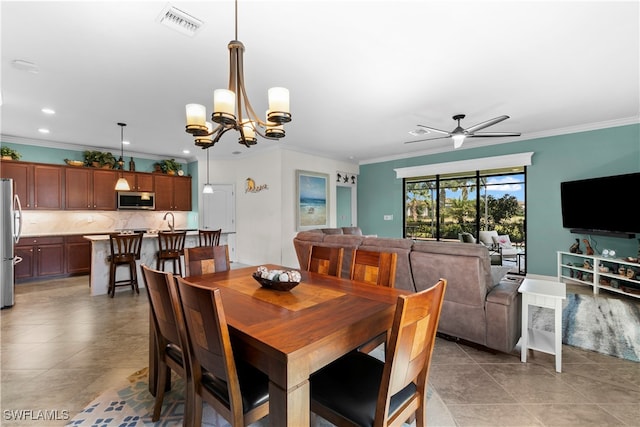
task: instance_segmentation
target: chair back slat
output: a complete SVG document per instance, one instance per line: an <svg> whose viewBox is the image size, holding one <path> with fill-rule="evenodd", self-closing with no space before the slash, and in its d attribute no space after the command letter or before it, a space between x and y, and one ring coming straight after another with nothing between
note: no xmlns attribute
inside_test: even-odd
<svg viewBox="0 0 640 427"><path fill-rule="evenodd" d="M389 414L389 405L392 396L412 382L417 386L417 393L405 409L410 413L415 412L417 408L426 408L427 400L427 383L431 361L442 304L446 288L446 279L440 279L434 286L418 293L400 296L397 305L386 354L384 370L377 405L376 419L387 419ZM422 400L417 402L419 396Z"/></svg>
<svg viewBox="0 0 640 427"><path fill-rule="evenodd" d="M214 230L209 230L199 229L199 246L217 246L219 245L222 229Z"/></svg>
<svg viewBox="0 0 640 427"><path fill-rule="evenodd" d="M312 245L310 248L309 263L306 270L332 276L340 277L342 263L344 251L343 247L332 247Z"/></svg>
<svg viewBox="0 0 640 427"><path fill-rule="evenodd" d="M187 276L192 276L230 270L230 262L227 244L221 246L204 246L189 248L185 248L184 254L185 258L185 267Z"/></svg>
<svg viewBox="0 0 640 427"><path fill-rule="evenodd" d="M388 287L394 287L395 282L397 259L397 254L393 252L383 252L363 250L356 249L352 257L351 274L351 279Z"/></svg>
<svg viewBox="0 0 640 427"><path fill-rule="evenodd" d="M156 330L161 340L163 340L165 346L169 342L179 346L180 344L179 328L175 313L176 312L171 295L170 290L171 281L174 281L172 273L154 270L142 264L143 275L151 308L152 317L156 325Z"/></svg>
<svg viewBox="0 0 640 427"><path fill-rule="evenodd" d="M160 253L178 253L182 254L184 250L185 241L186 237L186 231L181 232L158 232L158 236L159 248Z"/></svg>
<svg viewBox="0 0 640 427"><path fill-rule="evenodd" d="M231 402L236 397L240 397L240 391L235 362L233 355L228 327L222 304L220 290L200 287L187 281L180 277L176 277L179 300L182 307L192 367L196 378L201 376L202 372L207 372L227 383ZM242 404L240 398L240 413L242 413Z"/></svg>
<svg viewBox="0 0 640 427"><path fill-rule="evenodd" d="M109 233L111 256L115 260L122 259L140 259L140 255L143 233L124 234L116 233Z"/></svg>

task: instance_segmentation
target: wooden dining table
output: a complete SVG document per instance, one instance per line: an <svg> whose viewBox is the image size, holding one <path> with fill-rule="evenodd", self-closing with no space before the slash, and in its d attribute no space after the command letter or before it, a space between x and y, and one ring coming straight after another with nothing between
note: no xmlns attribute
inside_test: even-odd
<svg viewBox="0 0 640 427"><path fill-rule="evenodd" d="M187 281L203 286L220 289L225 313L232 339L234 354L266 373L269 377L270 409L269 419L272 426L302 427L310 424L310 375L338 358L390 329L398 296L409 292L402 290L382 287L321 274L303 271L301 283L290 291L278 291L264 288L251 276L257 267L246 267L223 272L187 277ZM155 391L155 351L150 346L150 391ZM277 265L265 265L269 269L288 269Z"/></svg>

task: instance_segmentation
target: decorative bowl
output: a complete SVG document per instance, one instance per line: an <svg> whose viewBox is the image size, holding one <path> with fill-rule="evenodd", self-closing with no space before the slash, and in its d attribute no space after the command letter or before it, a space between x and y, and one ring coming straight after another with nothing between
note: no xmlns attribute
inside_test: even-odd
<svg viewBox="0 0 640 427"><path fill-rule="evenodd" d="M296 282L290 281L286 282L270 280L262 277L257 273L253 273L252 277L261 284L262 287L275 290L282 291L289 291L298 285L301 282Z"/></svg>
<svg viewBox="0 0 640 427"><path fill-rule="evenodd" d="M68 165L73 166L79 167L84 165L84 162L82 161L73 160L65 159L65 161Z"/></svg>

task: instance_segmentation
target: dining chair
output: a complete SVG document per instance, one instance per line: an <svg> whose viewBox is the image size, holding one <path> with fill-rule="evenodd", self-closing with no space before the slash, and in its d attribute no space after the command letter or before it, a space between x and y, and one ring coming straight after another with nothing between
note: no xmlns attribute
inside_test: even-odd
<svg viewBox="0 0 640 427"><path fill-rule="evenodd" d="M186 346L188 350L190 371L192 378L189 385L193 388L189 394L194 400L189 405L193 415L193 425L200 426L202 421L203 400L235 427L248 425L264 417L269 414L269 383L267 375L242 360L234 358L230 337L219 289L204 288L191 283L180 277L176 277L172 289L181 305L185 323Z"/></svg>
<svg viewBox="0 0 640 427"><path fill-rule="evenodd" d="M159 249L157 253L157 262L156 269L164 271L166 261L172 261L173 273L182 276L182 270L181 257L184 253L184 248L186 236L186 231L176 232L166 232L162 231L158 233L158 245Z"/></svg>
<svg viewBox="0 0 640 427"><path fill-rule="evenodd" d="M215 246L219 245L221 234L222 229L213 230L203 229L199 229L199 246Z"/></svg>
<svg viewBox="0 0 640 427"><path fill-rule="evenodd" d="M385 362L362 352L350 352L311 376L311 411L338 426L399 426L409 419L415 418L417 427L426 427L427 387L430 365L446 284L446 279L440 279L434 286L420 292L398 297L390 338L386 352Z"/></svg>
<svg viewBox="0 0 640 427"><path fill-rule="evenodd" d="M131 286L132 290L139 294L136 262L140 257L143 233L140 232L131 234L109 233L110 250L110 254L107 259L109 263L109 276L108 293L113 299L116 287L123 286ZM118 266L128 266L129 270L129 279L125 279L117 280L116 275Z"/></svg>
<svg viewBox="0 0 640 427"><path fill-rule="evenodd" d="M230 262L229 258L228 245L222 245L220 246L204 246L189 248L185 248L184 252L185 270L186 276L198 275L210 273L230 270Z"/></svg>
<svg viewBox="0 0 640 427"><path fill-rule="evenodd" d="M333 276L340 277L344 252L344 248L340 247L332 247L313 245L310 248L309 262L307 267L307 271L320 273Z"/></svg>
<svg viewBox="0 0 640 427"><path fill-rule="evenodd" d="M388 287L394 287L395 282L397 259L397 254L393 252L381 252L356 249L353 253L350 276L351 280L355 280Z"/></svg>
<svg viewBox="0 0 640 427"><path fill-rule="evenodd" d="M152 421L159 421L165 390L171 386L171 370L187 380L188 372L187 360L183 348L180 331L183 322L181 309L176 301L172 297L171 287L174 280L173 273L154 270L143 264L141 267L150 305L150 311L155 333L155 356L157 360L157 379L155 391L155 400ZM185 411L185 418L191 413Z"/></svg>

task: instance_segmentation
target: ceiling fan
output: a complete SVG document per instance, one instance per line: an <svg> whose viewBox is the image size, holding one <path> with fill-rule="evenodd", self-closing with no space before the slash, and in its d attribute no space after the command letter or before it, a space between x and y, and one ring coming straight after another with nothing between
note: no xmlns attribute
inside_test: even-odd
<svg viewBox="0 0 640 427"><path fill-rule="evenodd" d="M457 121L457 126L454 130L450 132L418 124L421 127L433 132L436 132L445 135L438 137L404 142L405 144L452 137L455 149L460 148L466 138L479 137L509 137L520 136L522 133L510 132L475 133L478 131L498 123L509 118L506 114L475 125L465 129L461 127L460 120L465 118L465 114L458 114L453 116L453 120Z"/></svg>

